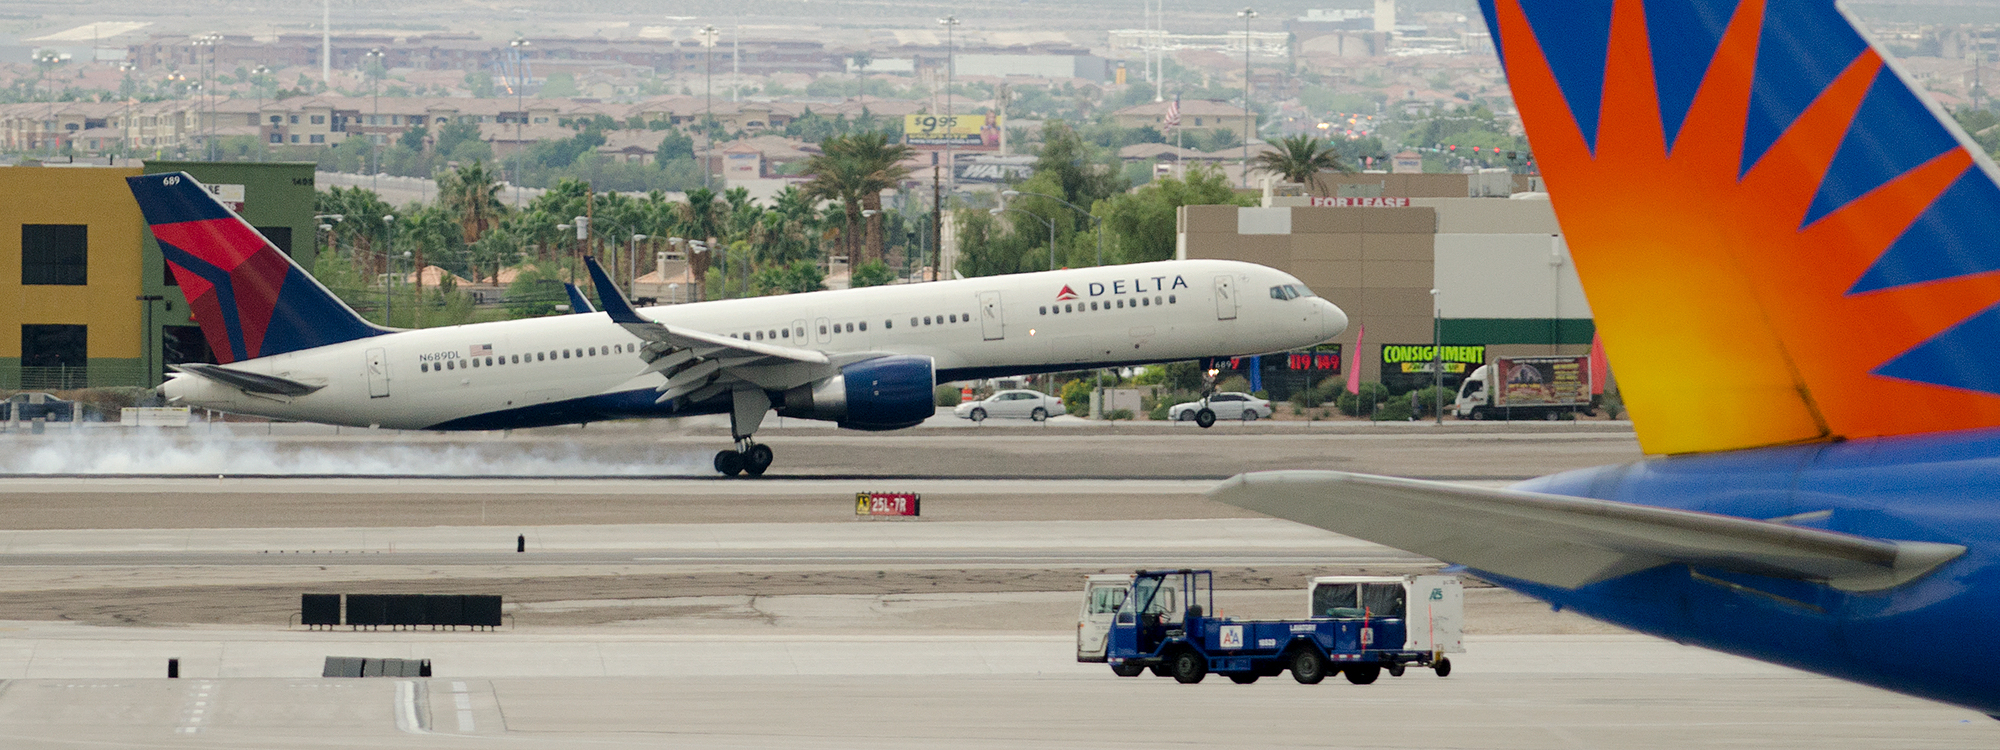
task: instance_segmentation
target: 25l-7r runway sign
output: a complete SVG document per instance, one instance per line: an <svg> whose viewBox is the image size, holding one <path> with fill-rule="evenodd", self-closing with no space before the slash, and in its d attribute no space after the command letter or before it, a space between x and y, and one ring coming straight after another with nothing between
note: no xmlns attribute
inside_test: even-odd
<svg viewBox="0 0 2000 750"><path fill-rule="evenodd" d="M918 516L920 495L916 493L871 493L863 492L856 495L856 516Z"/></svg>

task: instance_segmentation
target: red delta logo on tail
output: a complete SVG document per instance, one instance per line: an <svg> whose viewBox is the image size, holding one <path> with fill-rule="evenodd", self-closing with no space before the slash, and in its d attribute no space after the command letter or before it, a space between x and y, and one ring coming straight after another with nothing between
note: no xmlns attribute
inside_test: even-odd
<svg viewBox="0 0 2000 750"><path fill-rule="evenodd" d="M1077 299L1079 295L1073 291L1069 285L1065 284L1061 289L1056 297L1056 301L1065 301Z"/></svg>
<svg viewBox="0 0 2000 750"><path fill-rule="evenodd" d="M1678 453L2000 425L2000 370L1990 343L2000 337L2000 267L2000 194L1989 165L1827 0L1481 0L1483 9L1595 316L1647 452ZM1690 352L1732 373L1727 384L1687 376Z"/></svg>
<svg viewBox="0 0 2000 750"><path fill-rule="evenodd" d="M169 266L218 362L229 363L320 346L390 332L367 323L185 172L127 178L129 184Z"/></svg>

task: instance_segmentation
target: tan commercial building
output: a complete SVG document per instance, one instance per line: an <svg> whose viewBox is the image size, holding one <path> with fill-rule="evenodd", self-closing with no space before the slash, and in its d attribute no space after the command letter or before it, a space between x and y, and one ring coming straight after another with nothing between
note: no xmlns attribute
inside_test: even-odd
<svg viewBox="0 0 2000 750"><path fill-rule="evenodd" d="M1380 381L1383 346L1432 344L1436 324L1446 346L1485 346L1485 357L1587 352L1595 331L1589 310L1549 202L1540 193L1514 198L1376 196L1316 201L1356 205L1304 205L1243 208L1232 206L1186 206L1179 214L1178 257L1245 260L1285 270L1349 313L1350 327L1339 340L1345 368L1355 361L1356 338L1366 332L1357 357L1363 381ZM1311 204L1314 199L1292 198L1289 202Z"/></svg>

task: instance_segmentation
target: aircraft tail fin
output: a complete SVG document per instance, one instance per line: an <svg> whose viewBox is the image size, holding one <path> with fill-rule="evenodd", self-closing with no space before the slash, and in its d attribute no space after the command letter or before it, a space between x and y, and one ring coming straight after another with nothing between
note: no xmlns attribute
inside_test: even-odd
<svg viewBox="0 0 2000 750"><path fill-rule="evenodd" d="M564 287L568 295L570 308L573 313L592 313L597 311L584 293L577 285L565 282Z"/></svg>
<svg viewBox="0 0 2000 750"><path fill-rule="evenodd" d="M1799 442L2000 426L2000 242L2000 169L1829 0L1480 0L1526 131L1642 443L1648 453L1689 453Z"/></svg>
<svg viewBox="0 0 2000 750"><path fill-rule="evenodd" d="M219 362L228 363L306 349L392 332L367 322L185 172L129 177L128 183L204 335Z"/></svg>

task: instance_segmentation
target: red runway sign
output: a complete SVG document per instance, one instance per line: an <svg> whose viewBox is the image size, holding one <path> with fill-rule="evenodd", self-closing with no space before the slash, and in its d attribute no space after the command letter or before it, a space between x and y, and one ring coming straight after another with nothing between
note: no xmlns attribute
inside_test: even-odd
<svg viewBox="0 0 2000 750"><path fill-rule="evenodd" d="M919 516L920 495L916 493L871 493L863 492L856 495L856 516Z"/></svg>

